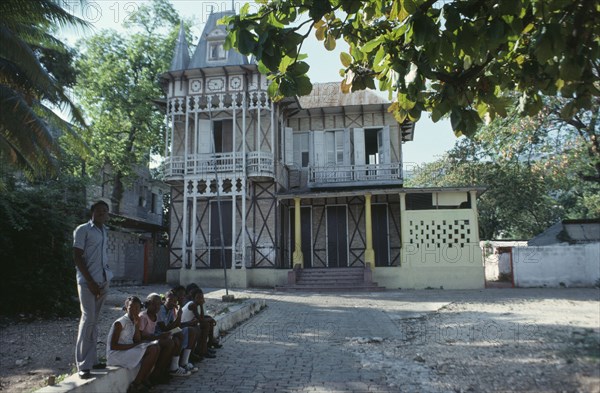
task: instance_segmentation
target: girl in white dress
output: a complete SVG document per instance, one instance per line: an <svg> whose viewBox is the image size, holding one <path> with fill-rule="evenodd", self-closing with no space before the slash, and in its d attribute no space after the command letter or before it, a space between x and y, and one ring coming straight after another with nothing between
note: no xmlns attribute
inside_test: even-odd
<svg viewBox="0 0 600 393"><path fill-rule="evenodd" d="M107 364L113 366L118 366L130 369L140 365L139 371L135 379L129 387L128 392L134 393L147 392L150 385L148 379L158 358L159 352L159 347L156 341L146 342L142 342L141 333L139 327L139 314L141 310L141 301L138 297L132 296L125 301L125 307L127 314L116 320L111 327L108 335L107 358Z"/></svg>

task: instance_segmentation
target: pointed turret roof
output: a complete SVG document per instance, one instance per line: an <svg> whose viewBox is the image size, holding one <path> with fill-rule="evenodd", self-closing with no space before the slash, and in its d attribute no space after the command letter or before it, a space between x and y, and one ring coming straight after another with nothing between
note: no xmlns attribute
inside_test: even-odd
<svg viewBox="0 0 600 393"><path fill-rule="evenodd" d="M189 49L185 33L184 25L182 20L181 24L178 37L176 43L173 57L169 71L178 71L187 69L190 61Z"/></svg>
<svg viewBox="0 0 600 393"><path fill-rule="evenodd" d="M216 12L210 14L200 38L193 56L189 64L188 69L240 65L244 65L249 64L247 57L232 49L220 53L223 55L213 56L209 56L210 44L216 44L224 42L227 32L225 26L217 24L218 20L226 16L235 15L235 11L231 10ZM215 50L219 50L217 47Z"/></svg>

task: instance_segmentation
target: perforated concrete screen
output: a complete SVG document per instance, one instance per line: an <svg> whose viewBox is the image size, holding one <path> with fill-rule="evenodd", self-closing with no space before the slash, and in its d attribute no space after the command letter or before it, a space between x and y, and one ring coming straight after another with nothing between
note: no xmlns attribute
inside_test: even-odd
<svg viewBox="0 0 600 393"><path fill-rule="evenodd" d="M438 220L409 220L409 230L410 238L409 243L414 245L418 248L424 247L428 249L446 247L459 247L461 248L468 247L473 240L471 234L470 220L466 219L456 219L454 220L440 219Z"/></svg>

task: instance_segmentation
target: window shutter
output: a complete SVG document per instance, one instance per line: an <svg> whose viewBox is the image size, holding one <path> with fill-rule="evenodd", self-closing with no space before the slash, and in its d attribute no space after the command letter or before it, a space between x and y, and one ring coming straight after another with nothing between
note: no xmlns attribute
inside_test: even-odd
<svg viewBox="0 0 600 393"><path fill-rule="evenodd" d="M284 140L285 152L285 161L284 161L286 165L291 165L295 162L299 162L295 158L296 153L300 147L298 144L294 143L296 139L293 134L293 129L290 127L285 127L284 131L284 135L285 141Z"/></svg>
<svg viewBox="0 0 600 393"><path fill-rule="evenodd" d="M379 137L381 138L380 143L379 149L380 163L386 164L390 162L390 130L389 126L385 126L379 133L380 133Z"/></svg>
<svg viewBox="0 0 600 393"><path fill-rule="evenodd" d="M344 148L343 165L347 166L351 165L351 143L350 128L345 128L343 134Z"/></svg>
<svg viewBox="0 0 600 393"><path fill-rule="evenodd" d="M314 166L318 166L322 167L325 166L325 140L324 135L325 135L324 131L313 131L313 143L311 147L314 160L310 163Z"/></svg>
<svg viewBox="0 0 600 393"><path fill-rule="evenodd" d="M213 148L213 141L211 137L211 120L198 119L197 138L197 154L201 154L208 153L212 152Z"/></svg>

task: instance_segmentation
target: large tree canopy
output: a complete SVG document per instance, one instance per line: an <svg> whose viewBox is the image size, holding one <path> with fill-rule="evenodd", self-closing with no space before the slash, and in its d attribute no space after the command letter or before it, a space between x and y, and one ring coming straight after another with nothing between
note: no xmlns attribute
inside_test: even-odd
<svg viewBox="0 0 600 393"><path fill-rule="evenodd" d="M32 176L46 174L57 167L57 158L61 151L58 143L56 130L76 136L70 125L52 111L56 107L69 109L76 123L83 125L84 121L78 110L68 96L66 90L75 82L75 72L71 65L73 53L51 33L54 29L67 26L85 27L85 23L62 8L63 2L55 0L24 1L20 0L2 0L0 6L0 100L0 162L6 162Z"/></svg>
<svg viewBox="0 0 600 393"><path fill-rule="evenodd" d="M262 71L270 73L272 78L271 93L276 97L310 93L311 85L306 74L309 68L301 52L302 43L313 30L328 51L334 49L337 41L342 40L349 46L347 52L341 53L341 90L350 91L377 87L396 95L391 109L401 123L406 119L417 120L423 111L430 111L433 121L449 115L455 134L473 134L481 121L505 115L512 100L507 94L517 92L520 113L532 115L542 110L542 96L561 96L563 101L558 113L567 121L581 111L599 107L600 41L600 3L592 1L548 0L263 0L257 13L248 13L248 6L239 15L228 18L227 23L231 24L228 45L235 47L242 53L255 55Z"/></svg>
<svg viewBox="0 0 600 393"><path fill-rule="evenodd" d="M133 174L139 165L147 166L150 153L163 153L164 115L151 100L164 96L159 84L159 75L168 69L174 48L180 21L178 14L166 0L155 0L148 5L143 6L129 18L126 35L109 30L103 31L81 42L82 54L77 63L79 70L78 83L75 90L90 121L90 126L84 137L94 152L87 161L91 173L99 173L100 169L108 167L112 172L113 193L111 197L113 204L111 211L118 212L125 180Z"/></svg>

